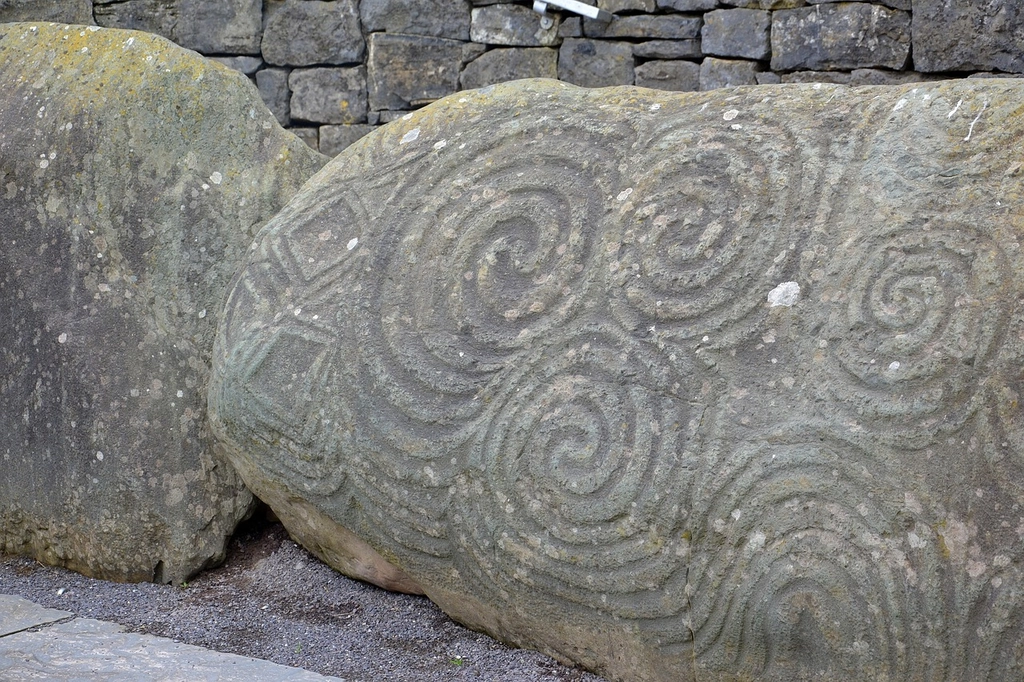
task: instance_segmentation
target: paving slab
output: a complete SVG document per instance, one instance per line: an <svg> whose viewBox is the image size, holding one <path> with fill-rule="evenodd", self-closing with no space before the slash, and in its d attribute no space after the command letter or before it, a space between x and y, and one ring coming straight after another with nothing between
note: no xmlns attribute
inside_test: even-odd
<svg viewBox="0 0 1024 682"><path fill-rule="evenodd" d="M52 623L73 617L73 613L54 609L45 608L21 597L13 595L0 595L0 637L10 635L31 628Z"/></svg>
<svg viewBox="0 0 1024 682"><path fill-rule="evenodd" d="M19 682L44 679L53 682L136 682L140 680L155 682L250 682L257 679L266 682L345 682L342 678L330 677L257 659L217 652L159 637L126 632L117 624L86 618L74 618L72 613L41 607L18 596L0 595L0 678L6 682Z"/></svg>

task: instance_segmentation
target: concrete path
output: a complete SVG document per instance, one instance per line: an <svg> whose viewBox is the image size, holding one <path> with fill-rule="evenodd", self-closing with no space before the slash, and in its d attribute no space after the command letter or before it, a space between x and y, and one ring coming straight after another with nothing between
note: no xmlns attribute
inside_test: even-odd
<svg viewBox="0 0 1024 682"><path fill-rule="evenodd" d="M155 636L127 633L117 624L77 617L68 612L44 608L18 596L0 595L0 679L4 682L22 682L44 680L51 682L251 682L345 682L341 678L329 677L256 659L217 652Z"/></svg>

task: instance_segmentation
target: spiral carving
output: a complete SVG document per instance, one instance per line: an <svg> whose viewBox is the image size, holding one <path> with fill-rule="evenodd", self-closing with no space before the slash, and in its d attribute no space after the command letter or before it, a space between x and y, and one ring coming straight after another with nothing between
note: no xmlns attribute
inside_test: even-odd
<svg viewBox="0 0 1024 682"><path fill-rule="evenodd" d="M508 379L500 405L471 455L471 467L461 484L468 490L456 500L458 535L467 561L461 569L487 588L512 596L540 592L565 601L630 619L655 620L680 612L682 605L668 595L680 594L685 577L685 544L677 524L685 518L690 481L687 472L695 443L692 437L698 417L688 403L693 381L686 370L605 325L565 337L542 355L535 355ZM673 626L682 631L682 617Z"/></svg>
<svg viewBox="0 0 1024 682"><path fill-rule="evenodd" d="M698 339L711 348L729 346L758 327L768 293L781 282L795 248L792 201L789 192L801 185L800 164L793 161L799 147L793 139L777 148L791 150L788 155L758 155L756 146L743 143L765 136L792 138L784 129L748 123L743 131L713 126L660 130L655 139L671 152L656 155L650 168L619 196L626 214L606 237L612 260L608 269L620 294L613 300L613 312L628 330L655 325L676 339Z"/></svg>
<svg viewBox="0 0 1024 682"><path fill-rule="evenodd" d="M1008 311L993 299L1007 282L1006 260L998 246L968 226L927 225L919 229L893 228L860 238L852 247L855 258L845 253L841 272L833 272L834 284L826 298L828 316L823 335L828 344L823 355L828 378L818 384L827 387L829 397L865 428L876 433L896 433L909 445L960 428L978 408L983 397L979 385L1005 331Z"/></svg>
<svg viewBox="0 0 1024 682"><path fill-rule="evenodd" d="M862 465L864 454L822 433L800 438L791 429L726 453L695 496L693 522L693 558L689 577L696 658L703 667L770 679L792 679L800 672L859 674L865 679L909 679L934 665L924 644L944 611L942 589L931 581L939 566L936 538L926 521L909 512L884 471L869 472Z"/></svg>

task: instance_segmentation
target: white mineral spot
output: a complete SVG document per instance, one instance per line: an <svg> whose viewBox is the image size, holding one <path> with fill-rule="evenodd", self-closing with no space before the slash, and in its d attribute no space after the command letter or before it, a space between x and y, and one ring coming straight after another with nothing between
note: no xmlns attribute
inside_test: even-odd
<svg viewBox="0 0 1024 682"><path fill-rule="evenodd" d="M84 53L88 52L88 47L83 47L81 50L82 53Z"/></svg>
<svg viewBox="0 0 1024 682"><path fill-rule="evenodd" d="M207 316L207 311L205 308L198 313L198 317L201 319L205 318L206 314Z"/></svg>
<svg viewBox="0 0 1024 682"><path fill-rule="evenodd" d="M749 537L748 544L752 549L757 550L763 548L766 538L765 534L760 531L756 531Z"/></svg>
<svg viewBox="0 0 1024 682"><path fill-rule="evenodd" d="M723 114L723 119L727 121L733 120L738 116L740 112L736 109L732 109L727 111Z"/></svg>
<svg viewBox="0 0 1024 682"><path fill-rule="evenodd" d="M739 509L734 509L731 513L731 515L733 519L738 521L741 517L743 512Z"/></svg>
<svg viewBox="0 0 1024 682"><path fill-rule="evenodd" d="M302 311L301 307L298 307L293 310L293 314L296 316L300 315Z"/></svg>
<svg viewBox="0 0 1024 682"><path fill-rule="evenodd" d="M406 133L400 140L400 144L404 144L409 143L415 141L418 137L420 133L420 128L414 128Z"/></svg>
<svg viewBox="0 0 1024 682"><path fill-rule="evenodd" d="M729 127L733 130L740 130L742 129L742 125L740 124L733 124Z"/></svg>
<svg viewBox="0 0 1024 682"><path fill-rule="evenodd" d="M411 119L413 115L414 114L410 113L403 116L402 115L402 120L407 120L405 121L411 120Z"/></svg>
<svg viewBox="0 0 1024 682"><path fill-rule="evenodd" d="M56 157L56 152L50 152L48 157L50 160L54 160Z"/></svg>
<svg viewBox="0 0 1024 682"><path fill-rule="evenodd" d="M906 106L907 102L906 98L902 98L893 106L893 111L898 111L902 109Z"/></svg>
<svg viewBox="0 0 1024 682"><path fill-rule="evenodd" d="M798 302L800 294L800 287L797 282L792 281L788 282L784 282L775 287L768 295L768 302L771 307L784 306L789 307Z"/></svg>
<svg viewBox="0 0 1024 682"><path fill-rule="evenodd" d="M358 245L358 238L352 238L347 244L346 246L347 250L351 251L352 250Z"/></svg>
<svg viewBox="0 0 1024 682"><path fill-rule="evenodd" d="M41 169L45 169L47 168L49 164L49 160L45 159L41 159L39 163L39 165Z"/></svg>
<svg viewBox="0 0 1024 682"><path fill-rule="evenodd" d="M439 150L447 146L447 141L445 140L440 140L433 145L434 150Z"/></svg>
<svg viewBox="0 0 1024 682"><path fill-rule="evenodd" d="M178 390L176 393L176 397L181 398L182 398L184 394L182 390Z"/></svg>
<svg viewBox="0 0 1024 682"><path fill-rule="evenodd" d="M633 192L633 188L629 187L624 190L617 195L617 201L623 201L629 197Z"/></svg>
<svg viewBox="0 0 1024 682"><path fill-rule="evenodd" d="M211 174L210 179L213 183L219 185L222 181L223 177L220 172L215 171Z"/></svg>
<svg viewBox="0 0 1024 682"><path fill-rule="evenodd" d="M897 361L893 361L888 367L889 371L894 371L898 370L901 366L901 363Z"/></svg>
<svg viewBox="0 0 1024 682"><path fill-rule="evenodd" d="M709 336L706 335L702 337L702 342L706 343L709 342Z"/></svg>
<svg viewBox="0 0 1024 682"><path fill-rule="evenodd" d="M927 547L927 542L921 538L915 533L911 531L908 534L908 541L911 547L915 549L921 549Z"/></svg>
<svg viewBox="0 0 1024 682"><path fill-rule="evenodd" d="M124 49L128 49L127 48L132 46L134 42L135 38L134 37L130 37L125 41L124 45Z"/></svg>
<svg viewBox="0 0 1024 682"><path fill-rule="evenodd" d="M61 333L58 337L58 343L62 344L66 343L68 337L67 333Z"/></svg>
<svg viewBox="0 0 1024 682"><path fill-rule="evenodd" d="M203 190L208 190L210 187L210 185L203 183L201 186Z"/></svg>
<svg viewBox="0 0 1024 682"><path fill-rule="evenodd" d="M953 115L957 113L961 107L963 103L963 99L960 99L954 108L947 115L947 119L951 119Z"/></svg>
<svg viewBox="0 0 1024 682"><path fill-rule="evenodd" d="M653 103L649 109L649 111L656 111L660 109L662 105L659 103Z"/></svg>
<svg viewBox="0 0 1024 682"><path fill-rule="evenodd" d="M987 570L987 566L983 563L975 560L970 560L967 564L967 573L973 578L978 578Z"/></svg>
<svg viewBox="0 0 1024 682"><path fill-rule="evenodd" d="M104 459L104 453L101 451L97 451L96 455L96 459L99 461L103 461Z"/></svg>
<svg viewBox="0 0 1024 682"><path fill-rule="evenodd" d="M66 588L62 587L63 588L59 588L56 592L57 596L61 596L66 590Z"/></svg>

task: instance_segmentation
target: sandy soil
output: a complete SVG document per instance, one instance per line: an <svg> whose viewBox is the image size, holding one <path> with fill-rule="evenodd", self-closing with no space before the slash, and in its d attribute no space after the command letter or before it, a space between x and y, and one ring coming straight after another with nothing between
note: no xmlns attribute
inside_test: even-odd
<svg viewBox="0 0 1024 682"><path fill-rule="evenodd" d="M343 678L349 682L428 682L436 680L486 680L490 682L556 681L603 682L600 677L562 665L539 653L512 649L454 623L426 598L395 594L343 577L291 541L281 525L260 519L243 524L231 542L227 561L219 568L202 573L186 585L122 584L90 579L60 568L45 567L26 558L0 556L0 594L18 594L47 607L60 608L82 616L120 623L132 632L153 634L220 651L249 656Z"/></svg>

